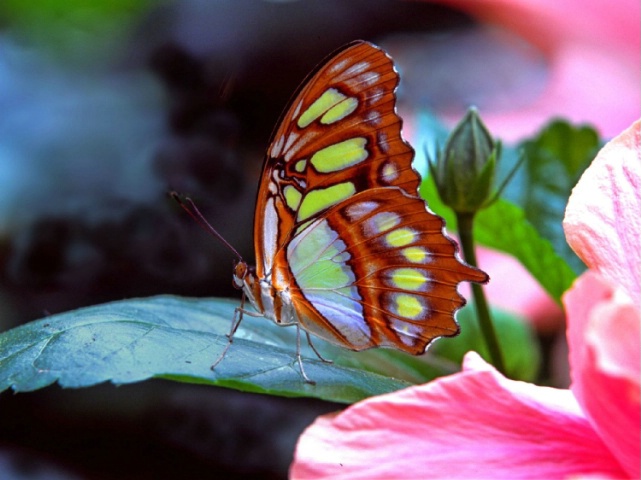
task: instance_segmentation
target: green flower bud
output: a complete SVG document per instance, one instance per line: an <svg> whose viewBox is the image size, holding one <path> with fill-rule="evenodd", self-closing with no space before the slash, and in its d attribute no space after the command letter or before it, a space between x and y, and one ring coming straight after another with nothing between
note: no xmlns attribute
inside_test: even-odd
<svg viewBox="0 0 641 480"><path fill-rule="evenodd" d="M489 132L481 120L475 108L470 108L464 117L451 133L443 150L439 152L436 162L430 161L430 169L443 202L458 213L472 213L478 211L489 203L494 180L496 163L500 154L500 144L493 140Z"/></svg>

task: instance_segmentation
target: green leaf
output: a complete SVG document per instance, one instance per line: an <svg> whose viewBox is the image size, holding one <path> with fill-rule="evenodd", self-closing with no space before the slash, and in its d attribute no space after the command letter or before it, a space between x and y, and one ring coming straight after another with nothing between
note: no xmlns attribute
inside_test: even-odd
<svg viewBox="0 0 641 480"><path fill-rule="evenodd" d="M556 253L550 241L542 237L536 229L528 222L522 209L504 200L499 200L491 206L481 211L475 218L474 234L475 240L484 245L514 256L533 276L557 303L561 303L561 296L569 287L576 277L576 273L560 255ZM448 226L455 226L455 218L453 212L445 207L438 197L433 181L429 178L421 184L421 194L427 201L431 209L437 212L446 219ZM491 278L492 272L488 272Z"/></svg>
<svg viewBox="0 0 641 480"><path fill-rule="evenodd" d="M488 208L480 212L476 218L474 231L476 239L481 243L489 247L508 253L518 259L555 301L561 305L561 295L569 288L577 275L562 256L557 254L549 240L542 237L536 229L526 220L524 212L517 206L504 200L500 200Z"/></svg>
<svg viewBox="0 0 641 480"><path fill-rule="evenodd" d="M580 273L586 268L566 242L562 224L566 206L572 190L584 171L594 158L600 145L598 136L595 130L587 126L575 126L561 120L554 120L543 129L535 138L524 142L518 147L523 150L526 160L520 176L513 186L507 190L507 198L523 208L526 218L543 237L550 241L555 251L571 266L575 273Z"/></svg>
<svg viewBox="0 0 641 480"><path fill-rule="evenodd" d="M264 318L245 317L226 356L212 373L210 367L227 343L226 334L230 328L233 312L240 302L221 299L190 299L168 296L160 296L104 304L55 315L29 323L0 334L0 390L30 391L45 387L57 381L62 387L81 388L108 381L118 384L136 382L155 377L234 388L245 391L287 396L307 396L338 402L351 403L367 397L397 390L409 386L408 382L374 373L322 362L306 347L303 351L306 374L318 383L314 385L305 383L299 372L295 354L295 329L279 327Z"/></svg>

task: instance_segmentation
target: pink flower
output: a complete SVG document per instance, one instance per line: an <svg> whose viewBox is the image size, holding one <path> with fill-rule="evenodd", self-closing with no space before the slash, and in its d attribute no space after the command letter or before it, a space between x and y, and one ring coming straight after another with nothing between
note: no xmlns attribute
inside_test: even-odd
<svg viewBox="0 0 641 480"><path fill-rule="evenodd" d="M291 471L292 478L564 478L571 477L640 478L641 443L640 356L641 317L639 279L641 271L640 251L641 171L641 125L639 121L603 149L577 185L568 204L564 225L569 242L590 268L563 297L567 313L572 383L570 390L549 388L506 379L474 353L467 353L462 372L422 385L363 401L337 414L319 417L300 437Z"/></svg>
<svg viewBox="0 0 641 480"><path fill-rule="evenodd" d="M597 431L607 444L618 445L613 451L628 473L640 477L639 454L641 416L639 384L641 356L639 352L641 293L641 120L637 122L604 147L572 192L566 211L564 228L568 242L590 269L576 283L564 298L570 328L568 334L573 382L571 388L582 408L589 413Z"/></svg>

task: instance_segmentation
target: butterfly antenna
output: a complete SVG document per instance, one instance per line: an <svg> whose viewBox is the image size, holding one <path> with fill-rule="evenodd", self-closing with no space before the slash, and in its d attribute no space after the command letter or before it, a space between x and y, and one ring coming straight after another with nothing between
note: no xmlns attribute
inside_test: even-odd
<svg viewBox="0 0 641 480"><path fill-rule="evenodd" d="M209 223L200 211L190 197L184 197L172 190L169 194L201 227L220 241L230 250L236 255L239 261L243 261L242 257L238 251Z"/></svg>

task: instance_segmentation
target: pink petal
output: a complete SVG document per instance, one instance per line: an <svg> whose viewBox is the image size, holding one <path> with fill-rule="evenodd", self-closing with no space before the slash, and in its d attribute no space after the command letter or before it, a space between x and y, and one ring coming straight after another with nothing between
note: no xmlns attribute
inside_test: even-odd
<svg viewBox="0 0 641 480"><path fill-rule="evenodd" d="M304 432L299 441L290 473L292 478L561 478L580 475L624 476L623 471L581 412L571 392L508 380L499 374L475 353L466 355L465 371L424 385L365 400L336 415L320 417Z"/></svg>
<svg viewBox="0 0 641 480"><path fill-rule="evenodd" d="M641 242L641 208L641 122L637 121L629 128L606 145L599 153L588 169L584 173L570 196L563 224L568 243L589 268L595 269L611 282L624 288L628 295L638 306L641 302L641 250L639 246Z"/></svg>
<svg viewBox="0 0 641 480"><path fill-rule="evenodd" d="M641 315L639 309L624 295L617 294L616 288L596 272L588 271L579 278L571 290L566 293L564 300L568 316L568 337L572 378L572 391L604 441L624 467L630 477L638 479L641 475L641 389L640 384L641 366Z"/></svg>

